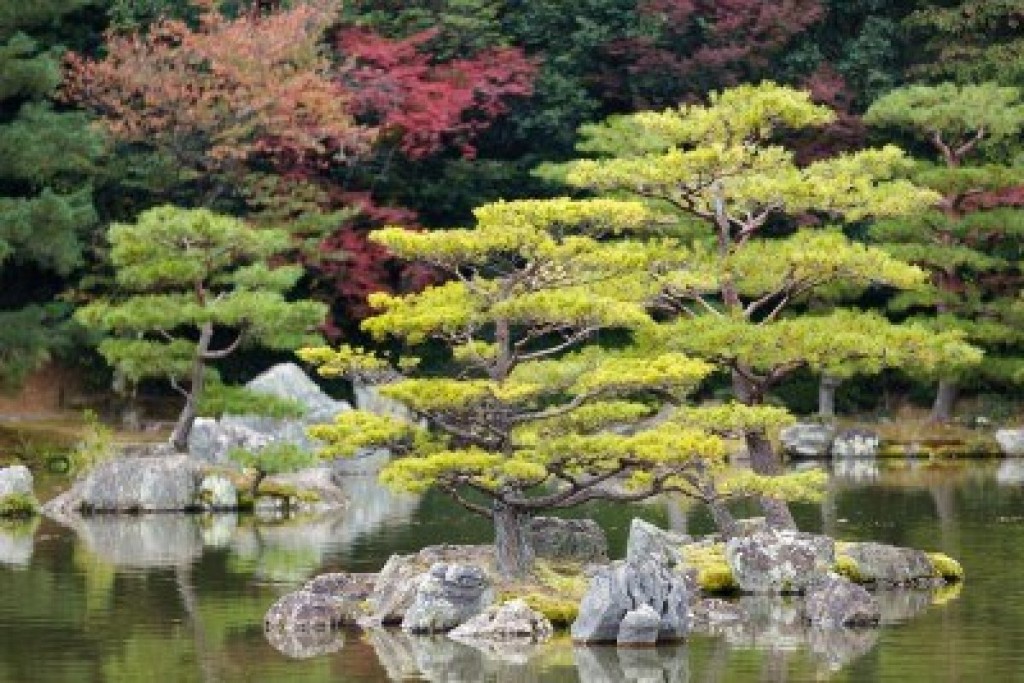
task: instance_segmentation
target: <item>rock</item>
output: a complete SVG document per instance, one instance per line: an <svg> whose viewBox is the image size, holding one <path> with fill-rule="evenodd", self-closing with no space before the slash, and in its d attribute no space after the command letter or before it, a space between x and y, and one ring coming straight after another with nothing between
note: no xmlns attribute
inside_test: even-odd
<svg viewBox="0 0 1024 683"><path fill-rule="evenodd" d="M1003 454L1009 457L1020 457L1024 456L1024 429L1000 429L995 432L995 438Z"/></svg>
<svg viewBox="0 0 1024 683"><path fill-rule="evenodd" d="M688 593L686 577L681 573L667 567L655 558L642 562L615 562L596 571L581 602L578 616L571 626L571 635L574 642L591 644L617 642L622 622L627 613L646 605L652 608L660 620L656 642L668 642L682 639L688 631Z"/></svg>
<svg viewBox="0 0 1024 683"><path fill-rule="evenodd" d="M828 456L837 431L832 427L825 424L806 422L800 422L781 430L780 437L784 451L794 457L823 458Z"/></svg>
<svg viewBox="0 0 1024 683"><path fill-rule="evenodd" d="M811 582L825 577L834 564L834 542L829 537L793 531L770 530L730 539L725 545L725 558L741 590L751 593L779 593L802 592Z"/></svg>
<svg viewBox="0 0 1024 683"><path fill-rule="evenodd" d="M325 631L339 627L345 623L346 615L343 603L326 595L300 590L282 596L269 609L264 618L265 631Z"/></svg>
<svg viewBox="0 0 1024 683"><path fill-rule="evenodd" d="M360 626L369 627L400 624L415 598L419 580L436 563L453 563L470 564L485 569L491 574L494 560L493 546L468 546L440 545L426 547L415 554L402 556L393 554L380 571L372 593L367 599L368 614L359 621Z"/></svg>
<svg viewBox="0 0 1024 683"><path fill-rule="evenodd" d="M311 579L304 584L302 590L318 595L322 595L348 602L360 602L368 598L372 592L377 579L379 575L370 573L358 573L339 572L320 575Z"/></svg>
<svg viewBox="0 0 1024 683"><path fill-rule="evenodd" d="M607 539L603 531L597 523L590 519L565 519L549 517L536 517L530 520L528 532L529 540L537 557L550 560L569 561L584 563L606 563L608 559Z"/></svg>
<svg viewBox="0 0 1024 683"><path fill-rule="evenodd" d="M704 633L715 633L723 626L735 624L742 621L745 617L745 612L732 602L715 598L706 598L695 601L690 607L690 621L692 630Z"/></svg>
<svg viewBox="0 0 1024 683"><path fill-rule="evenodd" d="M873 458L877 456L880 445L880 437L873 431L862 429L850 429L839 432L831 443L831 453L833 457L842 458Z"/></svg>
<svg viewBox="0 0 1024 683"><path fill-rule="evenodd" d="M402 629L410 633L421 634L439 633L449 631L479 614L493 601L494 596L490 581L484 570L476 566L459 564L447 564L439 562L432 566L429 572L419 579L415 596L401 623Z"/></svg>
<svg viewBox="0 0 1024 683"><path fill-rule="evenodd" d="M272 444L293 444L305 450L315 450L316 444L306 433L308 425L331 421L337 414L352 409L348 403L330 398L295 363L283 363L274 366L247 383L246 388L254 392L294 400L301 404L305 412L301 419L282 419L250 415L225 415L219 420L197 418L189 437L189 452L194 458L222 466L234 466L227 453L233 448L241 448L255 452Z"/></svg>
<svg viewBox="0 0 1024 683"><path fill-rule="evenodd" d="M630 562L639 562L647 559L656 558L661 562L669 566L675 566L681 563L681 547L692 542L693 538L685 534L664 530L639 518L634 518L631 523L627 544L626 559Z"/></svg>
<svg viewBox="0 0 1024 683"><path fill-rule="evenodd" d="M220 475L208 475L202 480L199 490L199 499L203 508L207 510L219 511L237 510L238 506L238 493L233 483L225 477Z"/></svg>
<svg viewBox="0 0 1024 683"><path fill-rule="evenodd" d="M285 490L294 492L295 501L288 504L291 511L318 512L344 507L349 503L349 499L336 480L333 469L328 466L308 468L294 472L282 473L269 476L261 483L261 490Z"/></svg>
<svg viewBox="0 0 1024 683"><path fill-rule="evenodd" d="M21 465L9 466L11 467L0 468L0 517L9 516L30 516L36 514L39 506L33 491L33 476L27 467Z"/></svg>
<svg viewBox="0 0 1024 683"><path fill-rule="evenodd" d="M355 407L359 410L394 418L407 422L415 424L423 423L410 409L401 403L381 394L379 388L375 385L353 381L353 391Z"/></svg>
<svg viewBox="0 0 1024 683"><path fill-rule="evenodd" d="M616 643L619 647L653 646L657 643L661 624L661 616L650 605L646 604L627 612L620 623Z"/></svg>
<svg viewBox="0 0 1024 683"><path fill-rule="evenodd" d="M810 624L827 628L837 628L853 626L866 626L878 624L881 616L879 605L871 595L862 587L842 577L833 574L818 582L812 584L808 587L804 607L805 617Z"/></svg>
<svg viewBox="0 0 1024 683"><path fill-rule="evenodd" d="M449 637L462 641L524 641L532 643L540 643L549 640L553 634L553 627L548 619L528 606L523 600L512 600L499 605L492 605L482 613L468 620L449 632Z"/></svg>
<svg viewBox="0 0 1024 683"><path fill-rule="evenodd" d="M907 585L919 580L929 580L933 578L933 566L926 553L920 550L869 542L843 544L840 554L855 564L856 580L863 583L876 583L884 585Z"/></svg>
<svg viewBox="0 0 1024 683"><path fill-rule="evenodd" d="M53 505L44 506L44 511L57 508L79 512L97 513L179 511L197 509L199 505L199 487L202 477L202 470L195 461L184 455L145 457L118 457L102 462L72 487L68 494L59 498Z"/></svg>

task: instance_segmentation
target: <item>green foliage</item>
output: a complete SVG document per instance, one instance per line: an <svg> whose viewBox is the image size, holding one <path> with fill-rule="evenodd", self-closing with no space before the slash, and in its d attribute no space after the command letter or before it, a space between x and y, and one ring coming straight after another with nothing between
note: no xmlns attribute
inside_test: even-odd
<svg viewBox="0 0 1024 683"><path fill-rule="evenodd" d="M81 435L74 447L69 458L71 473L80 474L89 471L102 462L110 458L115 454L113 430L101 422L95 412L88 410L83 413L83 427Z"/></svg>
<svg viewBox="0 0 1024 683"><path fill-rule="evenodd" d="M234 415L257 415L280 419L298 419L303 417L305 410L302 404L296 400L249 390L243 387L225 385L219 382L211 382L205 389L198 406L199 415L217 418L227 414Z"/></svg>
<svg viewBox="0 0 1024 683"><path fill-rule="evenodd" d="M951 583L962 582L965 576L965 572L961 564L947 555L942 553L929 553L928 557L933 566L935 575L942 578Z"/></svg>
<svg viewBox="0 0 1024 683"><path fill-rule="evenodd" d="M264 475L269 475L296 471L314 465L317 460L316 455L293 444L277 442L257 450L249 450L235 447L229 450L228 458L244 467L252 468ZM269 495L272 491L266 483L260 491Z"/></svg>
<svg viewBox="0 0 1024 683"><path fill-rule="evenodd" d="M31 517L38 514L38 501L31 494L14 493L0 498L0 518L11 517Z"/></svg>

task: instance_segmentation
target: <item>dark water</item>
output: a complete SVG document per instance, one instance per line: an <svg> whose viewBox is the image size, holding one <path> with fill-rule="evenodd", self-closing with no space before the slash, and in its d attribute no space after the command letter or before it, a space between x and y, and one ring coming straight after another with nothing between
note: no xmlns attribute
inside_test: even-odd
<svg viewBox="0 0 1024 683"><path fill-rule="evenodd" d="M877 471L865 466L834 475L826 503L796 510L802 528L827 531L845 539L873 539L943 551L961 559L969 578L961 591L887 598L887 623L879 630L818 636L797 625L736 634L727 638L696 637L683 646L649 651L617 651L613 648L575 649L563 639L505 661L446 639L413 639L396 632L345 632L317 644L323 655L296 660L279 650L294 652L292 643L267 643L261 628L262 615L275 598L307 577L324 570L375 571L389 555L438 541L485 542L489 528L439 498L395 499L366 482L353 482L355 508L342 514L299 523L264 524L250 518L165 516L97 521L73 531L46 521L0 527L0 681L375 681L398 680L469 681L805 681L1024 681L1024 583L1021 579L1024 537L1024 466L1011 462L972 463L958 467L932 468L904 465ZM634 515L698 534L710 528L704 512L662 502L653 506L590 508L610 534L614 553L621 553L628 521ZM785 613L785 600L762 605L766 612Z"/></svg>

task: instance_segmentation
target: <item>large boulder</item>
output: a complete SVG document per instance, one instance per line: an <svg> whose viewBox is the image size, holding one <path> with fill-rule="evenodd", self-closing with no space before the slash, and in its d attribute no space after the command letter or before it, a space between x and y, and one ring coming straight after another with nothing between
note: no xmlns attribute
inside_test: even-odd
<svg viewBox="0 0 1024 683"><path fill-rule="evenodd" d="M884 586L907 585L918 583L930 583L934 578L935 571L931 561L926 553L920 550L871 542L845 543L840 548L840 563L859 583L872 583Z"/></svg>
<svg viewBox="0 0 1024 683"><path fill-rule="evenodd" d="M77 512L96 513L139 512L165 512L197 509L201 504L199 489L203 476L202 467L187 455L161 455L142 457L117 457L100 463L66 493L44 506L44 511L63 513Z"/></svg>
<svg viewBox="0 0 1024 683"><path fill-rule="evenodd" d="M553 628L550 622L545 616L534 610L523 600L512 600L499 605L492 605L482 613L468 620L449 632L449 637L458 640L468 642L484 641L541 643L550 639L553 634Z"/></svg>
<svg viewBox="0 0 1024 683"><path fill-rule="evenodd" d="M823 458L828 456L836 433L835 427L825 424L810 422L801 422L782 429L780 433L780 438L784 451L793 457L816 458Z"/></svg>
<svg viewBox="0 0 1024 683"><path fill-rule="evenodd" d="M484 570L472 565L436 563L425 576L419 578L414 598L401 623L402 629L410 633L421 634L441 633L449 631L479 614L493 602L494 595L489 578Z"/></svg>
<svg viewBox="0 0 1024 683"><path fill-rule="evenodd" d="M33 490L33 476L28 468L21 465L0 468L0 516L27 516L37 512L38 505Z"/></svg>
<svg viewBox="0 0 1024 683"><path fill-rule="evenodd" d="M437 563L450 563L468 564L487 569L490 575L494 559L492 546L465 546L441 545L427 547L412 555L392 555L380 571L374 588L366 601L367 612L359 621L360 626L367 627L397 625L401 623L416 597L420 582L427 571Z"/></svg>
<svg viewBox="0 0 1024 683"><path fill-rule="evenodd" d="M661 626L661 616L649 605L645 604L633 610L628 611L624 616L619 626L616 642L619 647L644 647L656 644Z"/></svg>
<svg viewBox="0 0 1024 683"><path fill-rule="evenodd" d="M345 605L331 596L304 590L299 590L282 596L269 609L264 618L264 627L266 631L302 632L307 631L328 631L342 626L346 620Z"/></svg>
<svg viewBox="0 0 1024 683"><path fill-rule="evenodd" d="M863 429L848 429L839 432L832 441L831 448L831 454L837 458L872 458L877 456L880 446L880 436L874 431Z"/></svg>
<svg viewBox="0 0 1024 683"><path fill-rule="evenodd" d="M1003 454L1009 457L1020 457L1024 456L1024 429L1002 429L995 432L995 438Z"/></svg>
<svg viewBox="0 0 1024 683"><path fill-rule="evenodd" d="M877 625L881 616L879 604L863 587L853 583L848 579L832 574L808 587L804 607L805 616L808 622L814 625L829 628Z"/></svg>
<svg viewBox="0 0 1024 683"><path fill-rule="evenodd" d="M352 409L347 402L332 399L295 363L281 363L270 368L246 384L246 388L253 392L296 401L302 406L305 415L300 419L282 419L250 415L226 415L218 420L202 418L196 420L189 437L189 452L195 458L219 465L232 465L227 453L233 448L259 450L273 444L291 444L307 450L315 449L316 445L306 432L309 425L331 421L337 414Z"/></svg>
<svg viewBox="0 0 1024 683"><path fill-rule="evenodd" d="M627 544L626 559L632 562L638 562L648 559L655 558L670 567L682 563L681 548L694 540L688 535L676 532L664 530L639 518L634 518L631 523Z"/></svg>
<svg viewBox="0 0 1024 683"><path fill-rule="evenodd" d="M680 641L689 630L687 577L655 559L640 562L619 561L599 569L592 577L588 589L581 602L578 616L571 626L571 636L575 643L614 643L618 641L623 621L627 614L644 606L649 606L659 618L659 625L655 633L655 640L649 643ZM635 628L631 637L635 637L639 630Z"/></svg>
<svg viewBox="0 0 1024 683"><path fill-rule="evenodd" d="M725 545L725 558L741 590L751 593L780 593L801 592L812 582L825 577L834 565L834 541L829 537L800 532L779 530L770 530L730 539Z"/></svg>
<svg viewBox="0 0 1024 683"><path fill-rule="evenodd" d="M238 509L238 492L231 480L221 475L211 474L202 479L199 490L199 497L200 503L204 510L217 511L229 511Z"/></svg>
<svg viewBox="0 0 1024 683"><path fill-rule="evenodd" d="M529 540L536 556L545 559L586 563L606 563L608 559L608 548L606 536L598 524L592 519L565 519L549 517L535 517L530 521L528 531Z"/></svg>

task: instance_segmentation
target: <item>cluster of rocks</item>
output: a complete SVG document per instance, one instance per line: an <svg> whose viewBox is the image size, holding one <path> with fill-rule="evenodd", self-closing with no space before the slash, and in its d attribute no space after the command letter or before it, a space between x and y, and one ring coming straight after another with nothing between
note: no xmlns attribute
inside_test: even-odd
<svg viewBox="0 0 1024 683"><path fill-rule="evenodd" d="M844 458L869 458L877 456L881 443L879 435L871 430L863 429L853 429L839 430L831 424L814 422L800 422L780 430L780 439L784 451L793 457L812 458L816 459L829 457Z"/></svg>

